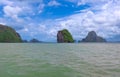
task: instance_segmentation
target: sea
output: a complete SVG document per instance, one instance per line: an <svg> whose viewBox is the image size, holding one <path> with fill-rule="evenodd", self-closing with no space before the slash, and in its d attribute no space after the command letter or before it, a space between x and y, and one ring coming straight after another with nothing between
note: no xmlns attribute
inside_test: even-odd
<svg viewBox="0 0 120 77"><path fill-rule="evenodd" d="M120 77L120 43L0 43L0 77Z"/></svg>

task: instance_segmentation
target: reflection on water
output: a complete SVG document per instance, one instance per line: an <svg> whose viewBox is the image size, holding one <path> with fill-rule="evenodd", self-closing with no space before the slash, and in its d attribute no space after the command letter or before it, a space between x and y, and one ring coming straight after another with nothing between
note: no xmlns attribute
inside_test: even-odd
<svg viewBox="0 0 120 77"><path fill-rule="evenodd" d="M0 44L0 77L120 77L120 44L114 44L96 43L91 43L69 44L24 44L20 43L22 44L8 43L10 44L4 43L6 44Z"/></svg>

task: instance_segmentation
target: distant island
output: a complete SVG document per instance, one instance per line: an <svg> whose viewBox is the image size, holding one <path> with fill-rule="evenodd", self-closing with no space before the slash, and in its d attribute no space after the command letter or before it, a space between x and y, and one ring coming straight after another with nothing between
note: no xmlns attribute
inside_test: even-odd
<svg viewBox="0 0 120 77"><path fill-rule="evenodd" d="M43 42L38 40L38 39L33 38L33 39L30 40L29 43L43 43Z"/></svg>
<svg viewBox="0 0 120 77"><path fill-rule="evenodd" d="M13 42L11 43L18 42L22 42L22 40L19 34L12 28L5 25L1 25L0 23L0 42L4 42L8 43L6 42L10 43Z"/></svg>
<svg viewBox="0 0 120 77"><path fill-rule="evenodd" d="M82 40L81 42L106 42L106 40L102 37L98 36L95 31L90 31L87 36L83 39Z"/></svg>
<svg viewBox="0 0 120 77"><path fill-rule="evenodd" d="M12 28L8 26L4 25L1 25L0 23L0 42L12 43L16 42L31 43L45 43L41 41L39 41L39 40L34 38L29 41L25 40L22 40L20 35ZM66 29L62 29L64 30L59 30L57 34L57 42L60 43L74 43L75 41L73 38L72 34ZM107 42L106 39L105 39L102 37L97 35L95 31L90 31L86 37L79 42Z"/></svg>
<svg viewBox="0 0 120 77"><path fill-rule="evenodd" d="M71 34L67 29L63 29L63 30L58 31L57 36L57 42L60 43L70 43L74 42L73 38ZM79 42L107 42L105 39L99 36L98 37L95 31L90 31L86 37Z"/></svg>
<svg viewBox="0 0 120 77"><path fill-rule="evenodd" d="M57 36L57 42L60 43L73 43L74 42L73 38L71 34L67 29L63 29L63 30L58 31Z"/></svg>

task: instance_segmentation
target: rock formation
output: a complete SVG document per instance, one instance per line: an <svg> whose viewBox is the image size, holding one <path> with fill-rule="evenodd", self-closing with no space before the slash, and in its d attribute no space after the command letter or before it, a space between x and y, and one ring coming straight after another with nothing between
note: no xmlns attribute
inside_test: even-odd
<svg viewBox="0 0 120 77"><path fill-rule="evenodd" d="M38 43L42 42L38 40L34 38L29 41L31 43Z"/></svg>
<svg viewBox="0 0 120 77"><path fill-rule="evenodd" d="M85 37L87 38L82 39L82 42L105 42L107 41L103 38L99 36L98 37L95 31L90 31L92 32L89 32L87 36Z"/></svg>
<svg viewBox="0 0 120 77"><path fill-rule="evenodd" d="M12 28L7 26L3 25L0 24L0 42L22 42L20 35Z"/></svg>
<svg viewBox="0 0 120 77"><path fill-rule="evenodd" d="M57 42L60 43L70 43L74 42L73 38L71 34L67 29L63 29L63 30L58 31L57 36Z"/></svg>

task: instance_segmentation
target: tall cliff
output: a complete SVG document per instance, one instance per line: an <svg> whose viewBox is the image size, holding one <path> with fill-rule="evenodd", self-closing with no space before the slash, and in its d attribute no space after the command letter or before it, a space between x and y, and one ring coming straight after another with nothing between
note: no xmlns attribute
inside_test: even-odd
<svg viewBox="0 0 120 77"><path fill-rule="evenodd" d="M82 39L82 42L105 42L107 41L103 38L99 36L98 37L95 31L90 31L92 32L89 32L87 36L85 37L87 38Z"/></svg>
<svg viewBox="0 0 120 77"><path fill-rule="evenodd" d="M57 42L60 43L70 43L74 42L73 38L71 34L67 29L63 29L63 30L58 31L57 36Z"/></svg>
<svg viewBox="0 0 120 77"><path fill-rule="evenodd" d="M20 35L12 28L7 26L3 25L0 24L0 42L22 42Z"/></svg>

